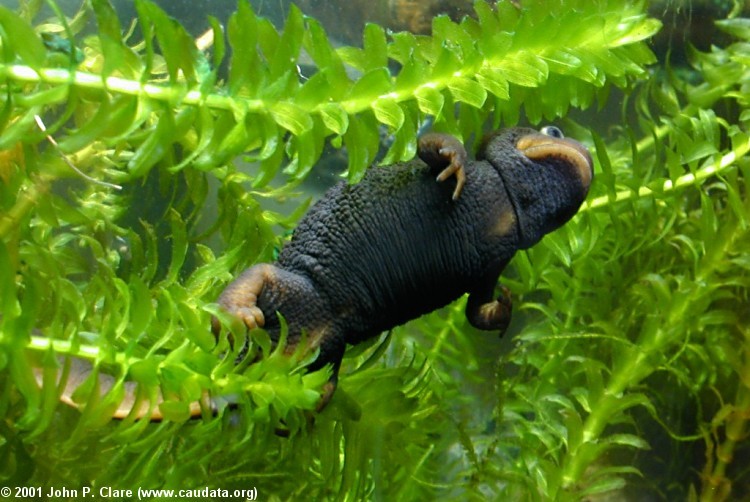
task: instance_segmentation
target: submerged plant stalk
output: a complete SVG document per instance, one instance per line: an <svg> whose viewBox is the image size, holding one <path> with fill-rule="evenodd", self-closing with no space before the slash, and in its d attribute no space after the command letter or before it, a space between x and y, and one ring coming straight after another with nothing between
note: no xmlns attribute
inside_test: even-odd
<svg viewBox="0 0 750 502"><path fill-rule="evenodd" d="M640 187L637 191L631 190L618 191L613 195L605 195L594 198L585 202L580 211L586 211L611 204L629 200L645 198L699 184L712 176L721 174L736 165L737 161L744 158L750 151L750 136L747 136L741 143L715 161L709 163L695 172L685 174L673 180L669 179L657 182L651 186Z"/></svg>
<svg viewBox="0 0 750 502"><path fill-rule="evenodd" d="M700 496L701 502L721 502L728 499L731 493L733 481L727 475L727 470L734 459L735 450L748 438L748 424L750 420L750 333L745 329L743 333L744 344L742 350L743 365L738 369L738 385L734 403L725 405L712 422L710 430L704 431L705 439L707 446L707 461L702 474L703 487ZM719 441L719 429L722 425L724 430L724 441ZM728 406L730 410L727 417L724 412Z"/></svg>

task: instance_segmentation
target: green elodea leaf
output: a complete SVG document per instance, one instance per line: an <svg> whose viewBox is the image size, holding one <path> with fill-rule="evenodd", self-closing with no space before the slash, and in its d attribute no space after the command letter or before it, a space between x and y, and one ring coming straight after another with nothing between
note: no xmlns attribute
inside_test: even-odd
<svg viewBox="0 0 750 502"><path fill-rule="evenodd" d="M434 87L428 85L419 87L415 92L418 104L421 111L426 114L436 116L440 116L442 111L445 100L443 94Z"/></svg>
<svg viewBox="0 0 750 502"><path fill-rule="evenodd" d="M271 114L276 123L296 136L299 136L308 131L312 128L313 124L311 116L303 109L291 103L280 102L271 110Z"/></svg>
<svg viewBox="0 0 750 502"><path fill-rule="evenodd" d="M23 63L27 65L36 71L40 70L44 65L46 57L46 50L41 40L32 27L25 22L16 14L6 7L0 6L0 27L3 33L3 52L5 64Z"/></svg>
<svg viewBox="0 0 750 502"><path fill-rule="evenodd" d="M92 6L96 15L98 35L104 59L101 77L105 78L118 72L124 77L138 79L144 66L135 52L122 41L122 29L117 14L111 4L106 0L92 0Z"/></svg>
<svg viewBox="0 0 750 502"><path fill-rule="evenodd" d="M319 112L323 121L327 128L337 135L342 135L347 131L349 123L349 118L345 111L338 105L331 103L320 108Z"/></svg>
<svg viewBox="0 0 750 502"><path fill-rule="evenodd" d="M375 116L379 122L388 126L395 130L400 129L404 122L404 112L398 103L394 100L387 97L378 97L373 105L373 109Z"/></svg>
<svg viewBox="0 0 750 502"><path fill-rule="evenodd" d="M159 45L160 52L165 62L170 81L175 85L179 82L178 76L189 84L195 83L200 77L199 72L201 68L205 66L200 53L197 49L194 41L184 28L153 3L148 1L136 0L135 4L138 12L141 25L144 29L145 41L148 46L153 42L151 37L155 37Z"/></svg>

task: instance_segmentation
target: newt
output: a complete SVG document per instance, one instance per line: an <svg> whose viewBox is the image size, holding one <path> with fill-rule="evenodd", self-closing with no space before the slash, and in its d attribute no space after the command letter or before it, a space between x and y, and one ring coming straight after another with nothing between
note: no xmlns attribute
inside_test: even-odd
<svg viewBox="0 0 750 502"><path fill-rule="evenodd" d="M293 353L302 340L318 355L308 368L310 372L331 364L333 373L321 396L318 411L326 405L334 394L345 349L450 303L467 293L466 317L476 328L503 333L510 322L512 306L509 290L498 283L499 276L517 251L527 249L572 218L585 200L593 177L593 162L588 149L579 142L565 138L559 128L548 126L538 131L528 128L509 128L492 133L483 140L475 159L471 160L460 140L441 133L427 133L418 141L418 159L389 166L372 167L358 184L341 182L331 188L301 220L275 263L254 264L226 287L217 300L222 309L241 320L248 329L263 327L277 344L281 331L280 314L288 325L286 352ZM91 370L90 365L73 358L71 374L60 400L75 406L71 393ZM134 386L129 386L114 417L127 417L136 403ZM162 418L157 406L140 401L135 415ZM215 317L212 321L212 331L219 336L223 327ZM112 385L111 377L100 375L102 390ZM200 415L201 406L191 402L191 414Z"/></svg>
<svg viewBox="0 0 750 502"><path fill-rule="evenodd" d="M294 351L304 332L308 349L320 351L309 371L331 364L334 372L318 407L323 408L335 390L341 361L347 345L354 345L450 303L467 293L466 317L474 327L505 332L511 317L510 291L498 285L499 276L516 252L531 247L548 233L560 227L576 213L586 197L593 177L593 161L585 145L564 137L559 128L549 126L541 129L513 128L495 132L484 139L475 160L470 160L464 147L457 138L441 133L427 133L418 142L418 159L390 166L372 167L358 184L339 183L329 190L301 220L275 263L259 263L246 270L224 290L217 301L223 309L242 320L249 330L260 326L277 342L281 327L277 313L283 316L288 326L287 351ZM213 330L218 333L221 325L214 319Z"/></svg>

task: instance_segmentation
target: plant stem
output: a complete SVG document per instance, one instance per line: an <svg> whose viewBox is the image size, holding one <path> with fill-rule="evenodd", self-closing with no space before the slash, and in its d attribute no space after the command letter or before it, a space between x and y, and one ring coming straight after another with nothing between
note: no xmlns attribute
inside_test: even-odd
<svg viewBox="0 0 750 502"><path fill-rule="evenodd" d="M23 189L19 190L19 194L15 203L6 214L0 214L0 239L6 240L14 229L18 228L20 223L25 216L36 204L40 197L46 193L49 187L49 181L38 178L34 184L29 184Z"/></svg>
<svg viewBox="0 0 750 502"><path fill-rule="evenodd" d="M99 356L99 347L76 344L75 349L73 344L70 340L54 339L42 336L31 336L28 344L26 348L31 350L40 351L40 352L49 350L51 348L56 354L62 354L73 355L77 357L94 360Z"/></svg>
<svg viewBox="0 0 750 502"><path fill-rule="evenodd" d="M58 356L63 355L91 361L96 361L100 355L100 348L96 346L74 343L69 340L58 339L54 339L44 336L35 336L31 335L25 349L40 352L45 352L51 349ZM130 356L121 350L114 353L114 361L107 361L118 365L124 368L128 368L141 358Z"/></svg>
<svg viewBox="0 0 750 502"><path fill-rule="evenodd" d="M584 211L635 198L643 198L693 185L704 180L709 177L720 173L730 168L750 151L750 136L748 138L723 156L719 160L701 168L694 173L688 173L679 177L674 181L666 179L657 191L644 185L636 191L632 190L624 190L611 195L605 195L586 201L579 211Z"/></svg>
<svg viewBox="0 0 750 502"><path fill-rule="evenodd" d="M725 422L725 441L715 448L715 462L708 461L702 474L703 482L700 498L701 502L715 502L727 500L731 492L731 480L726 477L726 469L733 459L733 454L737 444L746 439L748 420L750 420L750 333L745 333L744 342L744 363L739 371L738 386L735 402L732 406L732 411L725 421L713 424L711 433L716 434L716 429Z"/></svg>
<svg viewBox="0 0 750 502"><path fill-rule="evenodd" d="M103 90L119 94L143 97L159 101L178 103L182 105L203 106L214 109L260 113L272 111L276 102L211 93L202 93L198 90L186 90L185 86L172 84L166 85L144 82L112 76L106 77L96 74L59 68L43 68L36 70L26 65L0 65L0 77L28 83L44 83L54 85L71 85L81 88ZM428 87L440 90L448 86L448 81L421 83L417 88L388 93L377 97L373 100L352 99L339 101L339 106L349 114L355 114L372 107L372 103L378 99L392 99L398 102L411 99L418 88ZM315 113L328 103L323 102L310 107L306 112ZM453 78L462 78L461 72L456 72Z"/></svg>
<svg viewBox="0 0 750 502"><path fill-rule="evenodd" d="M203 94L197 90L189 91L182 96L186 88L170 84L169 86L143 82L112 76L106 78L96 74L57 68L42 68L37 71L28 66L20 65L0 65L0 76L18 81L32 83L44 83L56 85L71 85L82 88L103 90L121 94L145 97L160 101L178 101L182 104L191 105L203 105L216 109L234 110L242 107L250 111L268 110L263 100L244 98L240 99L214 93L210 94Z"/></svg>

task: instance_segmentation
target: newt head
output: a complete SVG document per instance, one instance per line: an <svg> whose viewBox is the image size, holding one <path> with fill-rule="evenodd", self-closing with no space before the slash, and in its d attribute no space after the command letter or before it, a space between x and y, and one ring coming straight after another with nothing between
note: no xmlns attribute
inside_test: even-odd
<svg viewBox="0 0 750 502"><path fill-rule="evenodd" d="M578 176L582 187L584 187L587 195L593 176L593 161L587 148L577 141L565 138L559 128L552 126L545 126L537 133L528 134L519 138L516 144L516 148L529 159L536 161L549 161L553 159L559 159L560 163L573 167L575 172Z"/></svg>
<svg viewBox="0 0 750 502"><path fill-rule="evenodd" d="M546 234L560 227L576 213L587 196L593 177L593 160L587 148L577 141L565 138L559 128L552 126L547 126L538 131L528 128L512 128L499 131L486 137L476 158L488 161L502 178L505 189L515 211L521 237L521 248L528 248L537 242Z"/></svg>

